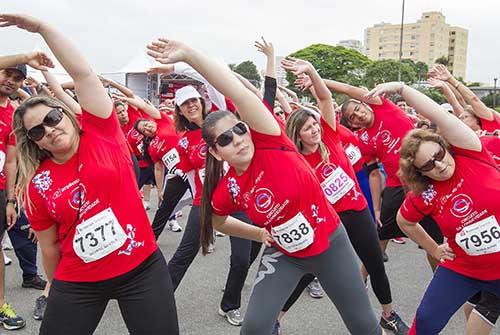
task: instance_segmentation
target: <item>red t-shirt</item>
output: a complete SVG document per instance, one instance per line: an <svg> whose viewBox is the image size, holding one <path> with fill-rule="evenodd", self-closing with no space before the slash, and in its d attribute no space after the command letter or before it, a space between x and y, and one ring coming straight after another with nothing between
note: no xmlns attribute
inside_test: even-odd
<svg viewBox="0 0 500 335"><path fill-rule="evenodd" d="M500 138L497 136L484 136L480 137L481 142L491 155L494 160L495 160L496 164L500 167Z"/></svg>
<svg viewBox="0 0 500 335"><path fill-rule="evenodd" d="M500 173L496 167L495 162L485 148L478 152L452 147L456 167L453 176L445 181L433 181L428 190L417 196L413 192L408 193L400 211L401 215L410 222L418 222L426 215L430 215L436 221L456 256L453 261L446 261L440 265L466 276L482 280L500 280L500 252L472 256L467 253L457 243L455 238L462 239L466 230L471 229L473 225L491 216L500 222L500 208L498 200L500 196ZM480 228L475 236L467 241L469 248L480 241L487 242L496 236L500 238L499 222L493 224L498 232L491 232L491 226L483 233ZM482 234L486 234L485 239L480 238Z"/></svg>
<svg viewBox="0 0 500 335"><path fill-rule="evenodd" d="M179 136L176 132L174 123L170 117L165 113L161 113L162 118L159 120L155 120L157 123L157 130L156 135L151 142L148 148L148 152L150 156L153 163L161 161L165 154L176 147L179 141Z"/></svg>
<svg viewBox="0 0 500 335"><path fill-rule="evenodd" d="M115 113L109 119L102 119L82 110L82 132L78 152L64 164L57 164L48 158L41 163L29 185L27 204L27 215L33 229L37 231L44 231L53 225L57 225L57 232L61 250L61 258L55 272L55 279L76 282L93 282L105 280L127 273L139 265L158 248L146 213L142 204L127 146ZM116 250L97 260L86 263L77 253L79 245L75 235L80 233L83 223L90 223L97 215L110 208L114 214L126 237L125 242ZM108 226L83 235L91 244L95 242Z"/></svg>
<svg viewBox="0 0 500 335"><path fill-rule="evenodd" d="M374 122L372 126L358 131L357 135L360 140L360 149L363 154L377 160L382 163L387 175L386 186L391 187L402 186L401 182L397 176L397 172L399 168L399 163L401 144L404 137L410 130L414 129L413 123L404 112L388 99L381 97L382 104L378 105L374 104L369 104L374 113Z"/></svg>
<svg viewBox="0 0 500 335"><path fill-rule="evenodd" d="M177 148L180 158L180 162L177 164L177 168L185 173L194 170L195 189L195 196L193 200L193 205L200 206L201 203L202 189L205 172L205 161L207 150L206 144L202 137L201 129L196 129L194 130L188 130L178 142Z"/></svg>
<svg viewBox="0 0 500 335"><path fill-rule="evenodd" d="M336 126L338 136L347 155L350 160L351 164L353 164L353 168L356 173L363 169L363 166L367 159L367 157L362 155L359 146L359 140L353 132L338 122L337 122Z"/></svg>
<svg viewBox="0 0 500 335"><path fill-rule="evenodd" d="M0 106L0 190L5 190L6 186L6 176L4 170L6 160L7 146L15 146L16 142L12 127L12 121L13 117L14 109L9 100L5 107Z"/></svg>
<svg viewBox="0 0 500 335"><path fill-rule="evenodd" d="M334 202L330 201L336 212L341 212L349 210L361 211L367 207L367 203L360 189L353 167L342 146L339 136L323 118L321 118L321 124L323 131L322 140L329 152L329 161L325 162L322 158L319 149L315 152L310 154L304 154L305 159L313 169L323 188L326 196L333 198L335 193L341 192L342 197ZM336 171L343 171L345 174L334 177ZM351 185L351 188L347 187L347 185Z"/></svg>
<svg viewBox="0 0 500 335"><path fill-rule="evenodd" d="M480 119L481 123L481 127L482 129L487 131L492 132L498 129L500 129L500 116L497 115L497 113L494 113L493 120L489 120L481 118Z"/></svg>
<svg viewBox="0 0 500 335"><path fill-rule="evenodd" d="M134 128L133 128L128 132L127 136L127 140L131 148L134 155L138 160L138 164L140 168L145 168L151 165L148 161L144 159L144 157L143 140L144 136Z"/></svg>
<svg viewBox="0 0 500 335"><path fill-rule="evenodd" d="M122 126L121 127L122 131L125 136L132 130L136 121L141 118L147 118L146 116L147 114L141 109L139 109L129 104L127 110L129 121L128 123Z"/></svg>
<svg viewBox="0 0 500 335"><path fill-rule="evenodd" d="M255 224L265 228L271 233L271 228L282 225L301 213L307 220L314 231L314 240L310 245L303 249L292 253L288 252L275 242L276 247L285 254L295 257L302 258L316 255L321 253L329 247L329 236L340 225L340 220L337 214L324 195L318 180L308 164L298 152L294 145L284 132L277 136L267 135L251 130L252 140L255 146L255 152L251 163L246 171L239 177L232 166L217 186L213 193L212 202L213 210L216 215L223 216L239 211L244 211Z"/></svg>

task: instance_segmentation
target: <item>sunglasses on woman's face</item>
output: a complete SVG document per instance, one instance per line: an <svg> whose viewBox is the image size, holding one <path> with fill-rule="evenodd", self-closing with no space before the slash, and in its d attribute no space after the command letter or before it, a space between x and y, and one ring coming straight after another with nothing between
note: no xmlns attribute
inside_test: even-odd
<svg viewBox="0 0 500 335"><path fill-rule="evenodd" d="M428 161L423 165L421 167L417 167L415 166L418 171L423 172L428 172L434 169L436 165L435 166L436 161L437 161L441 162L444 158L446 154L446 150L441 146L438 152L433 155L433 158Z"/></svg>
<svg viewBox="0 0 500 335"><path fill-rule="evenodd" d="M217 136L217 137L214 142L219 145L219 146L224 147L231 143L233 141L234 135L232 134L236 134L240 136L246 133L247 133L248 130L246 126L243 122L239 122L231 128Z"/></svg>
<svg viewBox="0 0 500 335"><path fill-rule="evenodd" d="M55 108L51 110L44 118L41 124L39 124L31 128L27 132L27 137L33 141L38 141L42 139L46 134L46 130L45 126L53 127L59 124L63 118L63 111L59 108Z"/></svg>

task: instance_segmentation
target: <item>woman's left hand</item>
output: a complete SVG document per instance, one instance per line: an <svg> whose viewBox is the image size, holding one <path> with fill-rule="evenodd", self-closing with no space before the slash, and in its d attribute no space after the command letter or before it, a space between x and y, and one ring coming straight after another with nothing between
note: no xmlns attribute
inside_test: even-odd
<svg viewBox="0 0 500 335"><path fill-rule="evenodd" d="M177 62L184 61L186 58L189 48L188 46L181 42L167 39L165 38L159 38L159 39L151 43L147 46L147 54L152 57L157 61L163 64L173 64Z"/></svg>
<svg viewBox="0 0 500 335"><path fill-rule="evenodd" d="M401 94L402 90L405 86L404 83L400 82L388 82L390 83L386 83L380 84L378 85L364 96L367 99L378 97L385 94L392 94L396 93Z"/></svg>
<svg viewBox="0 0 500 335"><path fill-rule="evenodd" d="M303 73L307 73L311 70L312 66L312 64L307 61L290 57L287 58L282 60L281 63L282 68L291 72L296 76L298 76Z"/></svg>
<svg viewBox="0 0 500 335"><path fill-rule="evenodd" d="M0 14L0 27L17 26L18 28L26 30L30 32L37 33L40 31L40 27L42 26L43 22L37 18L28 15L20 14Z"/></svg>

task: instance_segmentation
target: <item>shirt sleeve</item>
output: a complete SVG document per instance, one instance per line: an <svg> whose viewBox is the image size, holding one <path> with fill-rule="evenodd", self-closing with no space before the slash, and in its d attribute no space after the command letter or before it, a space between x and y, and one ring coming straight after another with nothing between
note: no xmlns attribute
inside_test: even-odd
<svg viewBox="0 0 500 335"><path fill-rule="evenodd" d="M31 180L29 187L29 198L27 194L25 194L25 205L26 215L30 224L32 229L36 231L42 231L47 229L57 223L49 214L47 209L47 205L34 186Z"/></svg>
<svg viewBox="0 0 500 335"><path fill-rule="evenodd" d="M430 206L425 204L423 200L422 196L416 196L413 192L409 192L406 196L404 201L400 208L400 213L403 217L405 219L410 222L418 222L422 220L426 216L430 214Z"/></svg>
<svg viewBox="0 0 500 335"><path fill-rule="evenodd" d="M213 214L220 216L226 216L240 210L236 204L231 197L231 196L227 187L227 179L225 176L219 183L216 187L212 195L211 203L213 210Z"/></svg>

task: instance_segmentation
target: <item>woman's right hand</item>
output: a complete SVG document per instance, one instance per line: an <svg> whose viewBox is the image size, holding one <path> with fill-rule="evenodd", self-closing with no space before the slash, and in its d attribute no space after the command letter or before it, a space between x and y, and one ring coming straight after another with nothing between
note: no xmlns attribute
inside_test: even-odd
<svg viewBox="0 0 500 335"><path fill-rule="evenodd" d="M274 240L269 232L264 228L260 228L260 242L262 242L266 247L270 247L274 241Z"/></svg>
<svg viewBox="0 0 500 335"><path fill-rule="evenodd" d="M30 32L36 33L40 32L40 29L43 24L44 23L40 20L38 18L23 14L0 14L0 27L17 26L18 28L26 30Z"/></svg>
<svg viewBox="0 0 500 335"><path fill-rule="evenodd" d="M187 55L190 48L185 44L181 42L167 39L165 38L160 38L148 45L147 48L148 49L147 54L152 57L157 61L163 64L174 64L174 63L186 60Z"/></svg>
<svg viewBox="0 0 500 335"><path fill-rule="evenodd" d="M440 245L434 250L433 257L441 262L443 262L447 260L453 260L455 259L455 255L453 251L449 246L448 243L445 243Z"/></svg>

